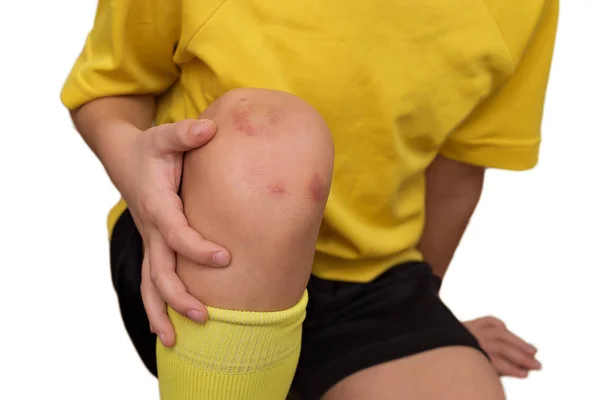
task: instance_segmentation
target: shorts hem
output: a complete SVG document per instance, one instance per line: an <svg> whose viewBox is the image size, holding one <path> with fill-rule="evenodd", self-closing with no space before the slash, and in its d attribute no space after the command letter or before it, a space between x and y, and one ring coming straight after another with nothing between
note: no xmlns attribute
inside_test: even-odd
<svg viewBox="0 0 600 400"><path fill-rule="evenodd" d="M309 392L301 393L303 400L318 400L330 389L345 378L365 369L381 364L443 347L462 346L476 349L489 359L489 357L480 346L475 338L465 329L444 327L416 333L401 337L357 350L324 365L319 371L314 374L317 378L313 380Z"/></svg>

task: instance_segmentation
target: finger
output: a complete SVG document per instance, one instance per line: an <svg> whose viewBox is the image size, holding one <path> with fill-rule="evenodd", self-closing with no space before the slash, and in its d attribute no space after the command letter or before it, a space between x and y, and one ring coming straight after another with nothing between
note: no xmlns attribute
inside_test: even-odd
<svg viewBox="0 0 600 400"><path fill-rule="evenodd" d="M217 129L216 125L213 121L204 119L199 120L191 119L187 119L171 124L166 124L154 127L151 131L154 136L152 139L155 147L155 155L159 156L168 154L185 152L202 146L213 138Z"/></svg>
<svg viewBox="0 0 600 400"><path fill-rule="evenodd" d="M528 370L537 370L541 369L541 364L531 355L522 351L518 348L505 342L499 341L495 341L492 343L490 342L487 347L491 353L497 355L521 368Z"/></svg>
<svg viewBox="0 0 600 400"><path fill-rule="evenodd" d="M155 216L155 222L160 232L168 246L177 253L191 260L196 263L207 266L228 266L231 260L230 253L224 248L206 240L196 231L190 227L186 218L183 212L183 205L179 197L176 193L166 192L161 194L161 207Z"/></svg>
<svg viewBox="0 0 600 400"><path fill-rule="evenodd" d="M498 332L498 339L510 344L513 346L530 355L533 356L537 353L537 349L533 346L525 341L524 340L507 329L504 329Z"/></svg>
<svg viewBox="0 0 600 400"><path fill-rule="evenodd" d="M164 346L171 347L175 344L175 332L170 320L166 311L166 305L164 301L160 296L150 280L149 273L149 268L148 255L146 252L142 267L142 276L141 291L144 308L149 319L151 330L156 333Z"/></svg>
<svg viewBox="0 0 600 400"><path fill-rule="evenodd" d="M487 316L479 319L478 320L481 324L484 327L488 329L504 329L506 328L505 323L501 320L495 317L491 316Z"/></svg>
<svg viewBox="0 0 600 400"><path fill-rule="evenodd" d="M188 293L183 283L179 278L175 271L175 255L162 239L161 234L157 232L150 238L149 247L150 277L153 284L162 299L179 314L185 316L194 321L200 323L204 322L208 316L206 308L200 301Z"/></svg>
<svg viewBox="0 0 600 400"><path fill-rule="evenodd" d="M511 363L505 359L501 357L495 356L497 357L492 357L492 363L497 373L502 376L508 376L518 378L526 378L528 375L528 371L517 366Z"/></svg>

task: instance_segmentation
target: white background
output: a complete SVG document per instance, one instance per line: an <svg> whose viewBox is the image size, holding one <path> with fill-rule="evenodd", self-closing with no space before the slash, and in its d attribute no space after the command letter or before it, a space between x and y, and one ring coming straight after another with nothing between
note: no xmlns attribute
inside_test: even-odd
<svg viewBox="0 0 600 400"><path fill-rule="evenodd" d="M90 29L96 4L93 0L16 1L0 0L0 201L0 300L5 309L0 320L0 399L158 399L156 382L140 363L123 327L109 276L106 211L119 198L99 163L79 138L58 98L61 86ZM444 299L462 319L492 314L503 318L512 329L537 346L544 369L524 381L505 380L509 399L600 399L600 330L598 322L600 301L600 263L597 252L600 245L600 168L596 159L600 145L600 63L598 43L600 3L589 0L563 1L559 33L545 113L543 145L540 164L534 171L522 173L489 171L484 196L448 275L443 292Z"/></svg>

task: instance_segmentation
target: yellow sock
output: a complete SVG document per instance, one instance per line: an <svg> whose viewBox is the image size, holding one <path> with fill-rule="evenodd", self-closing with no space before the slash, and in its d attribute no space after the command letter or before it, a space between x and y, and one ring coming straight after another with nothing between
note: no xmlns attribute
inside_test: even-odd
<svg viewBox="0 0 600 400"><path fill-rule="evenodd" d="M201 325L189 320L169 308L169 315L174 325L177 337L176 345L172 348L166 348L157 340L157 361L161 400L284 400L288 393L297 365L301 343L302 325L305 315L308 296L306 291L298 304L287 310L271 312L255 312L227 310L209 307L209 320Z"/></svg>

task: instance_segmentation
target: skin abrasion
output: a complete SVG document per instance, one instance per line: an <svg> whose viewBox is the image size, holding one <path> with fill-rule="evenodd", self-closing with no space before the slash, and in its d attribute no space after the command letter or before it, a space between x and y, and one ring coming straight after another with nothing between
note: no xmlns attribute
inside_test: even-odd
<svg viewBox="0 0 600 400"><path fill-rule="evenodd" d="M282 183L276 182L278 183L273 183L268 185L267 187L270 194L274 195L279 197L285 195L287 191L285 187Z"/></svg>
<svg viewBox="0 0 600 400"><path fill-rule="evenodd" d="M276 132L274 128L281 124L281 110L274 105L261 103L249 103L243 97L232 116L233 123L237 132L253 137L262 136Z"/></svg>

